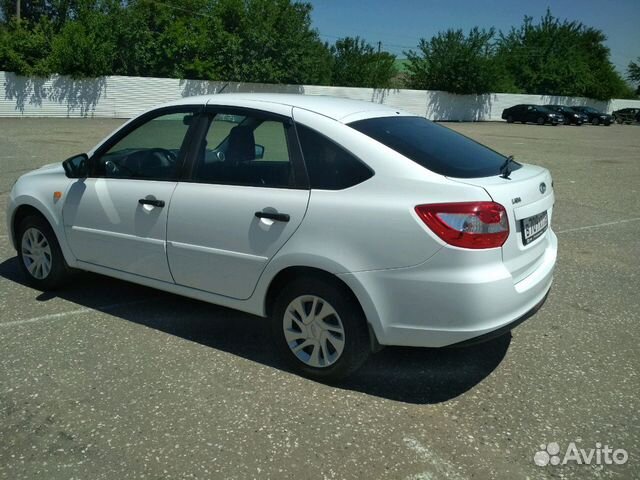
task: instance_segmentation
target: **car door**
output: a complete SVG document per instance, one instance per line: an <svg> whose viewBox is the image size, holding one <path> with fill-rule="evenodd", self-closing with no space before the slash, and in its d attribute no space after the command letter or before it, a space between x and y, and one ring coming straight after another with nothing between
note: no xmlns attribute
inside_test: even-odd
<svg viewBox="0 0 640 480"><path fill-rule="evenodd" d="M74 183L66 197L63 213L65 232L70 248L77 259L84 262L168 282L173 282L166 255L166 236L167 210L184 162L188 135L197 107L176 107L153 112L140 118L124 128L97 150L90 160L91 175Z"/></svg>
<svg viewBox="0 0 640 480"><path fill-rule="evenodd" d="M513 116L515 121L519 121L522 122L526 121L525 114L525 109L521 106L516 106L515 108L514 106Z"/></svg>
<svg viewBox="0 0 640 480"><path fill-rule="evenodd" d="M291 107L280 106L277 113L235 108L218 108L209 110L201 117L199 143L192 160L189 179L178 184L170 204L167 232L167 253L172 274L178 284L238 299L245 299L250 297L266 265L297 229L305 214L309 198L308 182L291 117Z"/></svg>
<svg viewBox="0 0 640 480"><path fill-rule="evenodd" d="M537 121L538 113L537 108L533 106L529 106L527 107L526 116L526 122L535 122Z"/></svg>

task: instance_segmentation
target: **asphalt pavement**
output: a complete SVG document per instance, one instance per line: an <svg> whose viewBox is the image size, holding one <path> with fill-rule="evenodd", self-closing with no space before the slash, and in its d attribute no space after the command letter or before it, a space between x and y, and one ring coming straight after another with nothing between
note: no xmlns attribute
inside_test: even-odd
<svg viewBox="0 0 640 480"><path fill-rule="evenodd" d="M361 371L339 386L323 385L289 373L272 351L266 322L260 318L93 274L79 274L70 286L56 293L43 293L25 285L7 235L4 214L8 192L20 173L89 149L124 120L0 119L0 415L0 479L245 479L254 478L399 479L640 478L640 292L640 126L542 126L499 123L466 123L446 125L521 161L543 165L553 172L557 201L551 226L559 237L559 257L552 294L540 312L506 336L478 346L455 349L387 348L371 358ZM562 456L572 442L581 449L625 449L629 459L622 465L536 464L534 458L550 459L557 442Z"/></svg>

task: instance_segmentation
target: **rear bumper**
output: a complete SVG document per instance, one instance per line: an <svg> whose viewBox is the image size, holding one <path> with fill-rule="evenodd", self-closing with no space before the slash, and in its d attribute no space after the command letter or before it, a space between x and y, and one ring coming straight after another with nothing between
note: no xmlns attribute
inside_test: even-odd
<svg viewBox="0 0 640 480"><path fill-rule="evenodd" d="M414 267L343 274L339 276L352 288L360 302L380 344L425 347L441 347L470 341L497 331L504 332L530 317L542 304L551 287L557 254L557 238L550 229L544 240L547 244L542 257L536 269L516 283L503 262L501 249L474 251L445 247L425 263Z"/></svg>
<svg viewBox="0 0 640 480"><path fill-rule="evenodd" d="M483 343L499 337L509 332L528 319L537 313L538 311L547 300L549 291L542 300L535 306L521 317L508 324L501 327L496 330L487 333L474 338L453 344L449 347L463 347L475 345Z"/></svg>

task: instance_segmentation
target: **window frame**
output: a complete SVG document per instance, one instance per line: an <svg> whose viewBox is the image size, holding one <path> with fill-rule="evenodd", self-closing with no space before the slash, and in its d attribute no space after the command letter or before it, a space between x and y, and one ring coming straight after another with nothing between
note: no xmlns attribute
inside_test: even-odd
<svg viewBox="0 0 640 480"><path fill-rule="evenodd" d="M204 108L204 105L188 104L163 107L151 110L142 114L124 126L116 132L97 148L89 159L89 171L88 178L97 178L109 180L165 181L170 182L176 182L181 181L185 173L185 168L188 163L188 159L192 149L193 138L200 115ZM194 114L194 119L188 128L182 143L177 161L178 165L176 175L170 179L162 179L131 177L126 176L120 177L109 177L97 174L97 169L100 161L107 152L118 143L134 131L157 118L165 115L182 114Z"/></svg>
<svg viewBox="0 0 640 480"><path fill-rule="evenodd" d="M253 108L218 105L210 105L204 107L196 119L185 165L184 172L181 182L204 184L262 188L295 189L310 190L308 177L295 127L295 123L291 117ZM214 119L217 114L225 114L256 118L265 121L277 121L283 124L290 162L292 166L294 180L293 185L273 186L266 186L249 183L232 183L221 181L202 180L195 178L198 160L197 153L206 137Z"/></svg>

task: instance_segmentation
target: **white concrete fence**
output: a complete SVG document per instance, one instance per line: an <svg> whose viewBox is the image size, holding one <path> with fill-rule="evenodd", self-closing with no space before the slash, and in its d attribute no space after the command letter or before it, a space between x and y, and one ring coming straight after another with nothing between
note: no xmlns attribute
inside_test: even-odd
<svg viewBox="0 0 640 480"><path fill-rule="evenodd" d="M227 82L138 77L112 76L77 80L64 76L53 76L49 78L22 77L9 72L0 72L0 117L75 117L130 118L157 104L188 96L218 93ZM263 92L326 95L376 102L402 109L433 120L448 121L487 121L500 120L503 109L519 103L581 105L588 105L608 113L623 107L640 107L640 100L626 100L616 99L606 102L586 98L492 93L481 95L454 95L446 92L402 89L377 89L296 85L259 84L230 82L222 93L241 92Z"/></svg>

